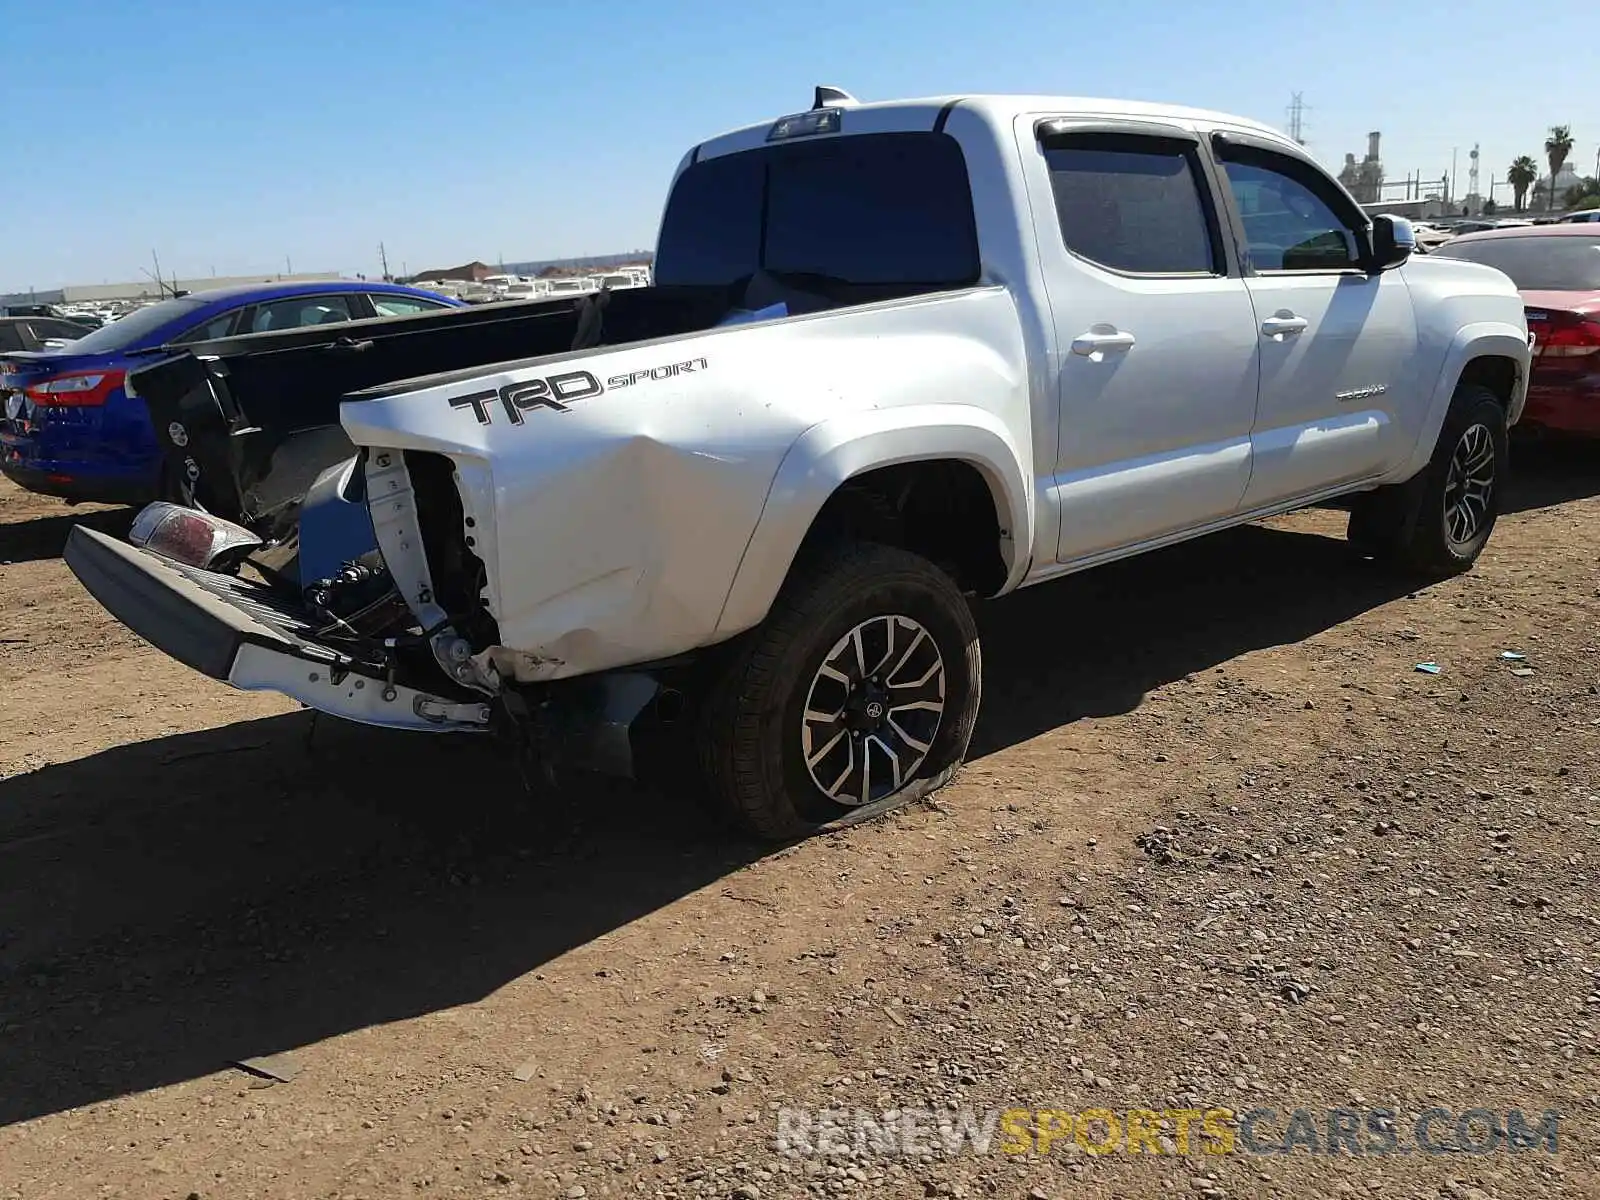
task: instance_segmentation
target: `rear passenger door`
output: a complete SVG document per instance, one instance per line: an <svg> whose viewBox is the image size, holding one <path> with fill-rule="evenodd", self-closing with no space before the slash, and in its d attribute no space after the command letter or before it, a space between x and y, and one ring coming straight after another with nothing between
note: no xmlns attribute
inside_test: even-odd
<svg viewBox="0 0 1600 1200"><path fill-rule="evenodd" d="M1368 273L1368 223L1359 206L1315 164L1246 135L1218 134L1212 139L1228 188L1259 330L1262 360L1259 412L1252 440L1254 466L1245 508L1258 509L1311 496L1382 474L1410 449L1394 419L1397 407L1417 387L1418 339L1410 292L1401 272Z"/></svg>
<svg viewBox="0 0 1600 1200"><path fill-rule="evenodd" d="M1249 481L1260 358L1253 310L1224 229L1208 156L1196 133L1174 125L1041 120L1017 131L1045 168L1033 178L1035 229L1055 334L1054 369L1060 416L1054 489L1061 513L1058 559L1063 562L1093 559L1227 518L1237 510Z"/></svg>

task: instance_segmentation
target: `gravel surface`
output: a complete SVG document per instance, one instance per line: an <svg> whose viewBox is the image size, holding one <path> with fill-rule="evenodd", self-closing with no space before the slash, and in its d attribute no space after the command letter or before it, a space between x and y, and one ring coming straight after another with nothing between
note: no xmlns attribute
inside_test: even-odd
<svg viewBox="0 0 1600 1200"><path fill-rule="evenodd" d="M1336 513L1301 513L1032 590L982 612L988 687L972 765L930 804L773 854L721 836L684 799L585 782L555 807L530 807L510 770L472 745L311 722L293 703L217 687L140 644L85 596L57 557L72 519L125 529L126 512L71 510L0 485L0 1199L54 1197L923 1197L1371 1196L1463 1200L1599 1195L1595 855L1600 846L1600 470L1592 451L1520 450L1512 510L1473 574L1415 591L1348 557ZM802 1153L807 1117L828 1109L875 1115L859 1147L848 1121L827 1153ZM1558 1147L1509 1145L1510 1113L1559 1113ZM981 1153L936 1128L1015 1109ZM1071 1128L1042 1155L1032 1131L1062 1127Z"/></svg>

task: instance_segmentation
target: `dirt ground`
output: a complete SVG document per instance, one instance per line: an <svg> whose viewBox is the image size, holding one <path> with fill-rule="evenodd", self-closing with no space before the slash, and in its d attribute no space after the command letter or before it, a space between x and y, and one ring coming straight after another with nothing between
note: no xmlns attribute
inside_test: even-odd
<svg viewBox="0 0 1600 1200"><path fill-rule="evenodd" d="M1600 456L1521 449L1511 510L1474 573L1415 592L1348 556L1335 513L1298 514L1026 592L983 612L988 694L972 765L931 804L773 854L712 831L683 799L585 783L556 808L528 806L509 768L467 744L321 724L282 698L235 693L167 660L106 617L58 559L72 521L124 529L128 518L0 490L0 1200L79 1197L888 1196L1513 1198L1600 1195L1596 868L1600 849ZM1282 1144L1292 1110L1307 1109L1322 1139L1327 1109L1394 1109L1399 1152L1327 1153L1205 1153L1198 1137L1097 1154L1105 1117L1043 1154L940 1148L789 1156L777 1144L779 1108L908 1109L987 1110L1270 1110L1257 1144ZM1559 1112L1559 1144L1474 1152L1455 1135L1457 1113ZM1434 1107L1444 1154L1420 1150L1410 1131ZM282 1052L276 1084L230 1064Z"/></svg>

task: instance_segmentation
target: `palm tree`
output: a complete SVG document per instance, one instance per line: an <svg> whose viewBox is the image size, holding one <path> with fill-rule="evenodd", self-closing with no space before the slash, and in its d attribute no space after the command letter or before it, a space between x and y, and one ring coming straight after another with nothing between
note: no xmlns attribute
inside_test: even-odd
<svg viewBox="0 0 1600 1200"><path fill-rule="evenodd" d="M1547 209L1553 209L1555 205L1555 191L1557 178L1569 155L1574 144L1569 125L1552 126L1544 146L1550 168L1550 178L1546 204Z"/></svg>
<svg viewBox="0 0 1600 1200"><path fill-rule="evenodd" d="M1531 156L1523 155L1514 160L1509 169L1507 178L1514 190L1514 210L1519 212L1523 210L1525 200L1528 190L1538 177L1538 168Z"/></svg>

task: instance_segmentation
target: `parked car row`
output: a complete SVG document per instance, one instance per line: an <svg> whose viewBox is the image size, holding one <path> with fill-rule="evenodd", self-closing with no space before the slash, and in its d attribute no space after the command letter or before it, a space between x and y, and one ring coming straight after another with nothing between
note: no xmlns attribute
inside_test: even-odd
<svg viewBox="0 0 1600 1200"><path fill-rule="evenodd" d="M38 352L62 348L92 332L89 327L67 319L45 316L8 316L0 317L0 354L12 351Z"/></svg>
<svg viewBox="0 0 1600 1200"><path fill-rule="evenodd" d="M448 295L472 304L544 299L651 286L651 268L644 265L627 265L610 271L543 277L526 277L513 274L490 275L476 281L416 279L414 286L439 294Z"/></svg>
<svg viewBox="0 0 1600 1200"><path fill-rule="evenodd" d="M27 489L76 501L143 503L172 493L174 481L166 472L146 405L127 391L124 378L129 370L165 349L237 334L269 332L385 316L401 316L460 307L460 301L417 289L372 281L261 284L199 292L142 307L94 331L57 318L18 318L15 332L0 330L0 473Z"/></svg>

